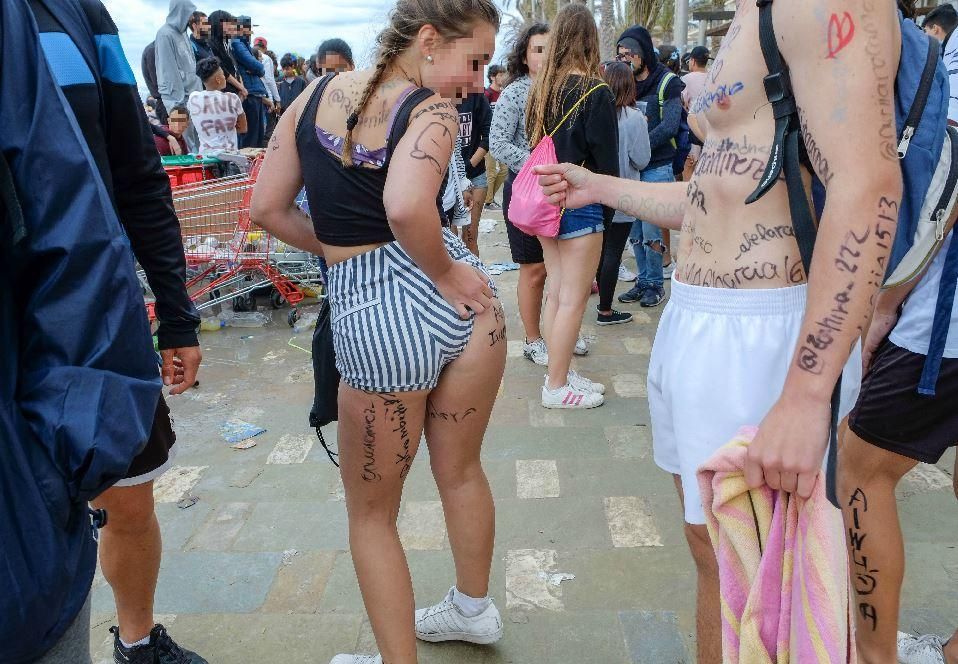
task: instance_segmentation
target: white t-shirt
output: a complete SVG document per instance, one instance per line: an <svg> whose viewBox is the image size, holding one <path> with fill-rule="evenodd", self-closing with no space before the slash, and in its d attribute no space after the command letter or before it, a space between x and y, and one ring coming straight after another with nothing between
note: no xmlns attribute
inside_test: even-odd
<svg viewBox="0 0 958 664"><path fill-rule="evenodd" d="M201 154L215 154L220 152L237 151L238 145L236 126L238 118L244 114L242 103L238 95L219 91L202 91L190 93L188 104L191 120L198 134L200 143L199 150Z"/></svg>
<svg viewBox="0 0 958 664"><path fill-rule="evenodd" d="M905 302L900 320L890 335L890 339L892 343L913 353L927 355L931 336L934 314L936 307L945 256L954 238L953 231L943 244L942 248L923 277ZM958 358L958 298L955 299L951 315L951 323L943 357ZM951 284L950 288L955 288L955 284Z"/></svg>
<svg viewBox="0 0 958 664"><path fill-rule="evenodd" d="M686 108L690 107L692 103L696 99L705 91L707 75L705 72L691 72L683 76L681 80L685 83L686 87L681 94L683 102Z"/></svg>
<svg viewBox="0 0 958 664"><path fill-rule="evenodd" d="M956 234L952 231L923 277L905 302L900 320L890 335L890 342L913 353L927 355L929 348L933 322L946 254ZM948 70L951 91L948 109L948 120L954 122L958 122L958 37L954 33L946 43L944 49L944 62ZM958 358L958 296L952 309L950 326L944 353L945 358ZM955 288L954 282L948 287Z"/></svg>

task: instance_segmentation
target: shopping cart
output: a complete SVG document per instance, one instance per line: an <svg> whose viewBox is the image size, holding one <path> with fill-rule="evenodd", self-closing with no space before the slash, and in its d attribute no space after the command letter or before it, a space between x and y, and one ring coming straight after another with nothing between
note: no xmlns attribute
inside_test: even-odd
<svg viewBox="0 0 958 664"><path fill-rule="evenodd" d="M291 318L295 319L295 307L306 297L302 287L321 284L319 269L309 254L293 252L266 232L253 224L250 217L250 203L262 160L254 161L249 174L225 177L173 187L174 205L180 224L187 265L187 290L199 311L231 300L236 311L255 309L255 293L265 288L271 289L271 303L275 309L287 303L293 307ZM150 302L147 306L151 321L155 318L154 305Z"/></svg>

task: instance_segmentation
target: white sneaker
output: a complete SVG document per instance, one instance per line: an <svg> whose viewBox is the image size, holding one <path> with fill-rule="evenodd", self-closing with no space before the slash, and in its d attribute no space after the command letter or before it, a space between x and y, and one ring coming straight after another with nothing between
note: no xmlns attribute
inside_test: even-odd
<svg viewBox="0 0 958 664"><path fill-rule="evenodd" d="M579 335L574 350L574 354L577 356L583 356L588 355L589 349L584 339Z"/></svg>
<svg viewBox="0 0 958 664"><path fill-rule="evenodd" d="M668 266L663 266L663 278L666 280L671 280L676 268L676 263L674 259Z"/></svg>
<svg viewBox="0 0 958 664"><path fill-rule="evenodd" d="M945 659L943 651L944 641L938 636L933 634L920 636L899 632L897 640L898 660L899 664L945 664Z"/></svg>
<svg viewBox="0 0 958 664"><path fill-rule="evenodd" d="M591 381L574 370L570 370L568 374L568 384L574 388L582 391L595 393L603 396L606 392L606 388L603 384Z"/></svg>
<svg viewBox="0 0 958 664"><path fill-rule="evenodd" d="M503 634L503 625L500 614L492 600L482 613L474 617L468 617L463 614L453 600L454 587L440 603L428 608L417 610L415 616L415 626L417 638L428 642L461 641L484 645L494 643L500 640Z"/></svg>
<svg viewBox="0 0 958 664"><path fill-rule="evenodd" d="M544 339L540 338L531 343L525 343L523 349L523 353L526 358L541 366L548 366L548 351Z"/></svg>
<svg viewBox="0 0 958 664"><path fill-rule="evenodd" d="M330 664L382 664L382 659L381 655L372 656L368 655L339 654L330 661Z"/></svg>
<svg viewBox="0 0 958 664"><path fill-rule="evenodd" d="M545 384L542 389L542 406L548 409L589 409L601 406L604 402L604 395L597 393L583 390L567 384L567 385L555 390L550 390Z"/></svg>
<svg viewBox="0 0 958 664"><path fill-rule="evenodd" d="M628 269L624 264L620 264L618 272L618 280L624 282L634 282L638 276Z"/></svg>

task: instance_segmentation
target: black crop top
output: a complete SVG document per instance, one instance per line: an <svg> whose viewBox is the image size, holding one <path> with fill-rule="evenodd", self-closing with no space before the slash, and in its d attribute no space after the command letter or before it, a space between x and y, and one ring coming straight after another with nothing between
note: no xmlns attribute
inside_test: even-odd
<svg viewBox="0 0 958 664"><path fill-rule="evenodd" d="M368 150L358 145L354 146L354 163L365 162L375 164L375 168L359 167L346 168L331 150L341 149L342 139L331 134L315 124L316 113L325 88L336 74L324 76L313 92L297 125L296 140L312 220L317 238L323 243L333 246L349 247L393 242L395 238L389 225L384 207L383 194L392 153L406 131L412 110L435 93L425 88L418 88L403 94L395 107L385 150Z"/></svg>

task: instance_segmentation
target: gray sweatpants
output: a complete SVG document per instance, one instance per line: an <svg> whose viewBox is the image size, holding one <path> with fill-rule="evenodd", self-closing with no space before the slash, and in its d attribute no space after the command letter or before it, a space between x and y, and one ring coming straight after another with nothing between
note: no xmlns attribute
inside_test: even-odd
<svg viewBox="0 0 958 664"><path fill-rule="evenodd" d="M71 626L52 649L44 656L33 664L92 664L90 653L90 636L91 600L89 596L83 607Z"/></svg>

